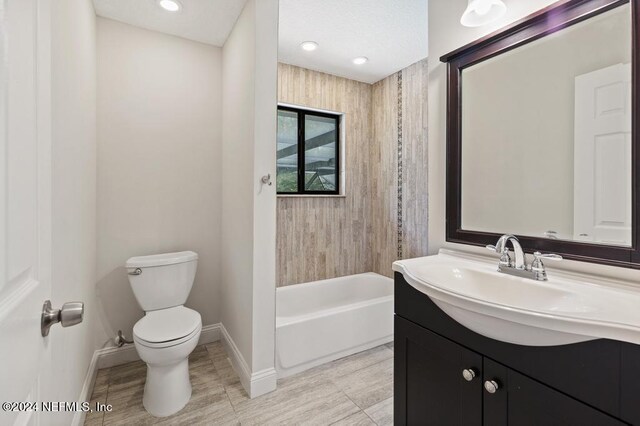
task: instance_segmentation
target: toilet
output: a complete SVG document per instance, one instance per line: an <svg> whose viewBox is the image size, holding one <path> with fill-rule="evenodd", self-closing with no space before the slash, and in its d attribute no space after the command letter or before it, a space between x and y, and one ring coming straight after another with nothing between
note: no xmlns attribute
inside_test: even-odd
<svg viewBox="0 0 640 426"><path fill-rule="evenodd" d="M189 375L188 357L197 345L202 329L201 317L199 313L183 306L191 290L197 268L198 254L191 251L133 257L127 260L126 267L130 283L137 302L146 313L133 327L133 338L136 349L140 357L147 365L147 374L143 400L144 407L151 414L157 417L169 416L181 410L190 400L192 390Z"/></svg>

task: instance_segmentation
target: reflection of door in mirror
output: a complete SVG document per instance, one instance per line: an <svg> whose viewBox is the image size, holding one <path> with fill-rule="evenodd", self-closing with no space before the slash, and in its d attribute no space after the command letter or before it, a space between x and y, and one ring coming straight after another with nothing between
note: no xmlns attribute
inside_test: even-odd
<svg viewBox="0 0 640 426"><path fill-rule="evenodd" d="M574 156L574 240L627 246L631 244L631 217L632 213L631 196L631 64L618 64L578 76L575 80L575 131Z"/></svg>

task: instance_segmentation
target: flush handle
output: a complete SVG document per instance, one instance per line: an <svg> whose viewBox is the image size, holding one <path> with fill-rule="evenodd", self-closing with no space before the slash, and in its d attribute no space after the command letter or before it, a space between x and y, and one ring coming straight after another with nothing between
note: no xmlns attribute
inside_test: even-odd
<svg viewBox="0 0 640 426"><path fill-rule="evenodd" d="M134 268L136 269L128 273L128 275L141 275L142 273L142 269L140 268Z"/></svg>
<svg viewBox="0 0 640 426"><path fill-rule="evenodd" d="M68 302L63 305L61 309L53 309L50 299L44 302L41 318L41 333L43 337L48 336L50 327L56 323L60 323L64 327L72 326L80 323L83 321L84 309L84 303L80 302Z"/></svg>

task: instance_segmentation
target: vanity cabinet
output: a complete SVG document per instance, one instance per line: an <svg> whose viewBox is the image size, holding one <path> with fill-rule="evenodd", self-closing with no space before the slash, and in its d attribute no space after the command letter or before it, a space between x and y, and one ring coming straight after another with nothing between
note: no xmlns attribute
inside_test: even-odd
<svg viewBox="0 0 640 426"><path fill-rule="evenodd" d="M455 424L468 425L480 425L482 421L482 383L480 375L483 361L482 356L442 337L401 318L395 317L395 381L405 383L401 390L396 387L395 402L405 400L404 409L396 412L395 424L428 425L441 425L444 418ZM470 381L463 380L462 371L466 368L475 371L478 377Z"/></svg>
<svg viewBox="0 0 640 426"><path fill-rule="evenodd" d="M640 353L638 346L604 339L556 347L535 347L515 345L487 338L460 325L442 311L425 295L408 284L400 273L395 274L395 351L394 372L395 376L394 421L395 425L600 425L640 424ZM495 392L485 389L484 383L493 381L497 386Z"/></svg>
<svg viewBox="0 0 640 426"><path fill-rule="evenodd" d="M396 384L403 384L402 388L396 387L396 401L397 407L395 424L422 425L454 424L459 425L558 425L624 425L621 421L525 376L511 369L400 317L396 316L395 325ZM485 382L494 382L497 387L493 394L483 387Z"/></svg>

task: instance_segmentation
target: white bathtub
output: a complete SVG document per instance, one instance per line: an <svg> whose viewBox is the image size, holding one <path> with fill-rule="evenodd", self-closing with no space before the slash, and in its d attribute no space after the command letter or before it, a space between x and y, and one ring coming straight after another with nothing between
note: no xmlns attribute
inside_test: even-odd
<svg viewBox="0 0 640 426"><path fill-rule="evenodd" d="M327 362L389 342L393 340L393 280L375 273L364 273L355 275L277 288L276 295L276 368L279 379Z"/></svg>

